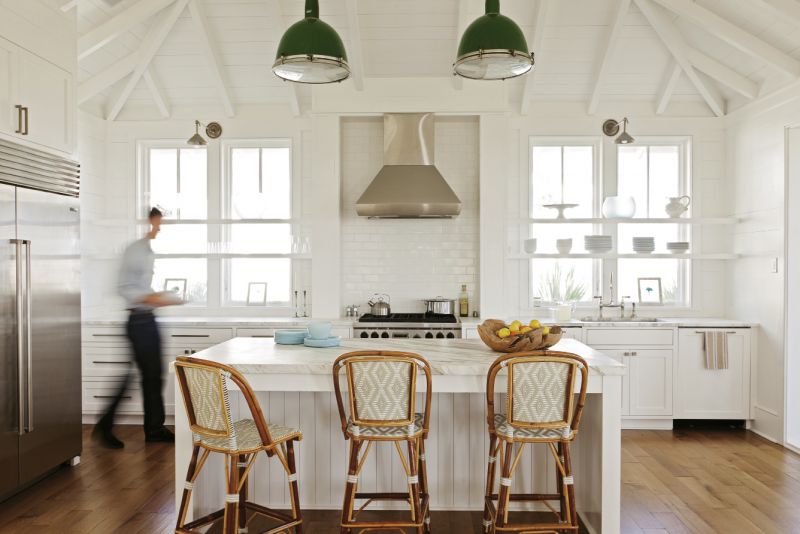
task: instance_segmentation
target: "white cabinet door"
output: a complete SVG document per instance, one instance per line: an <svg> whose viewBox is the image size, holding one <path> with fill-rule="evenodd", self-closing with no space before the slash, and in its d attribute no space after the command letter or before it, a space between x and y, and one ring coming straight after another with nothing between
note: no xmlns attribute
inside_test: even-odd
<svg viewBox="0 0 800 534"><path fill-rule="evenodd" d="M0 132L15 135L14 132L18 129L17 118L17 114L14 109L15 101L14 103L15 90L14 83L16 79L15 73L16 51L16 46L0 38Z"/></svg>
<svg viewBox="0 0 800 534"><path fill-rule="evenodd" d="M632 349L624 353L628 367L629 387L629 416L670 416L673 412L673 351L668 349Z"/></svg>
<svg viewBox="0 0 800 534"><path fill-rule="evenodd" d="M24 106L23 132L20 137L38 144L66 152L72 152L72 140L73 98L72 77L70 73L32 54L20 49L18 53L18 91L15 104Z"/></svg>
<svg viewBox="0 0 800 534"><path fill-rule="evenodd" d="M728 350L728 370L704 369L704 330L688 329L680 329L677 365L677 378L675 390L676 404L675 417L685 419L749 419L750 347L750 331L746 329L726 330Z"/></svg>
<svg viewBox="0 0 800 534"><path fill-rule="evenodd" d="M602 349L602 353L612 358L625 365L625 372L622 378L622 403L621 412L622 416L626 416L630 415L630 361L629 350L617 349Z"/></svg>

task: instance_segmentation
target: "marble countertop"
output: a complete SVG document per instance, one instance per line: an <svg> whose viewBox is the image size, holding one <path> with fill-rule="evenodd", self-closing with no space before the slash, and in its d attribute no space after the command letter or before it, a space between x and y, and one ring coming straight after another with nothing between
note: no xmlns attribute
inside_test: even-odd
<svg viewBox="0 0 800 534"><path fill-rule="evenodd" d="M480 340L401 340L395 339L367 340L355 339L342 340L341 346L333 348L312 348L301 345L278 345L270 338L236 338L196 353L193 357L211 360L228 365L245 374L293 374L330 375L334 360L345 352L367 350L393 350L411 352L421 355L429 361L433 375L485 376L492 362L501 355L489 349ZM552 349L578 354L588 363L592 374L605 375L623 375L625 366L614 359L575 340L563 339Z"/></svg>

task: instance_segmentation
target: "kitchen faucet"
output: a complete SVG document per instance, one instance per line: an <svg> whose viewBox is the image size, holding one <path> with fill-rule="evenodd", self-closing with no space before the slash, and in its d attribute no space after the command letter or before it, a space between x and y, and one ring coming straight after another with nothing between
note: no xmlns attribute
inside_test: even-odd
<svg viewBox="0 0 800 534"><path fill-rule="evenodd" d="M606 308L619 308L620 312L619 318L624 319L625 317L625 299L629 299L629 296L625 296L621 297L620 302L616 304L614 302L615 289L614 282L614 273L611 271L609 278L609 303L604 303L601 296L596 298L600 298L599 307L599 319L603 320L603 310ZM636 310L634 302L631 314L631 318L635 317Z"/></svg>

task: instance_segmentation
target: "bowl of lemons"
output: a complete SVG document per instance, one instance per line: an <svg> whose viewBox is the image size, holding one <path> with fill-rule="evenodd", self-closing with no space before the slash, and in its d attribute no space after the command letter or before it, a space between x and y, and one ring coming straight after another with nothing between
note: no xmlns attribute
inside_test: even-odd
<svg viewBox="0 0 800 534"><path fill-rule="evenodd" d="M510 353L548 349L560 341L563 334L561 327L557 326L544 326L537 320L533 320L526 324L516 320L508 324L503 321L494 319L488 319L478 326L478 332L483 342L491 349L498 352Z"/></svg>

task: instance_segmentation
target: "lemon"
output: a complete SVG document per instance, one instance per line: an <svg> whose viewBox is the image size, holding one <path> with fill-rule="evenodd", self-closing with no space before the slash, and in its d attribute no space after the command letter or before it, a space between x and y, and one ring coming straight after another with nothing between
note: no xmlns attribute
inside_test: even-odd
<svg viewBox="0 0 800 534"><path fill-rule="evenodd" d="M544 326L543 328L542 326L543 334L546 335L550 333L550 327L548 326Z"/></svg>
<svg viewBox="0 0 800 534"><path fill-rule="evenodd" d="M541 322L535 319L531 321L529 325L531 329L537 329L541 327Z"/></svg>
<svg viewBox="0 0 800 534"><path fill-rule="evenodd" d="M502 328L496 332L496 335L500 338L506 338L510 336L511 335L511 331L507 328Z"/></svg>

